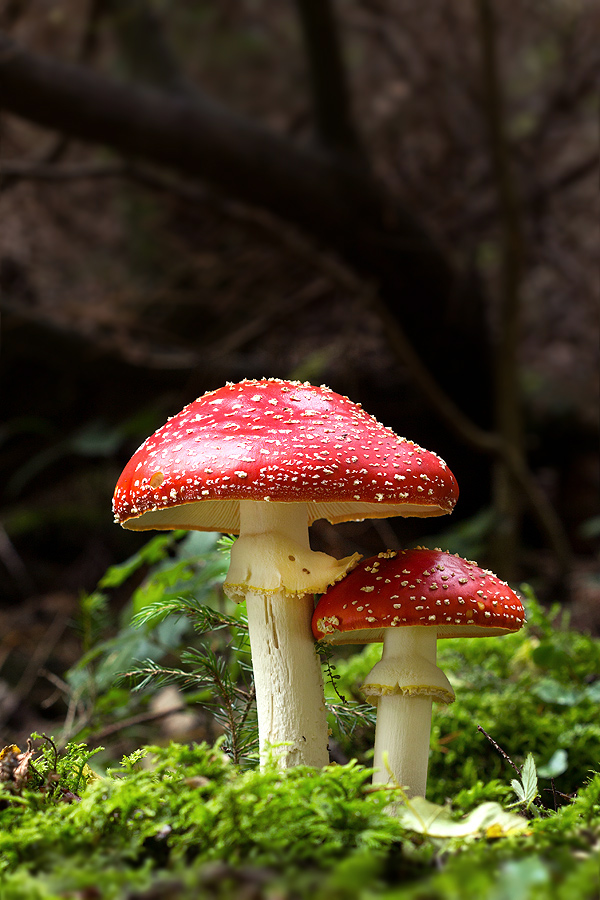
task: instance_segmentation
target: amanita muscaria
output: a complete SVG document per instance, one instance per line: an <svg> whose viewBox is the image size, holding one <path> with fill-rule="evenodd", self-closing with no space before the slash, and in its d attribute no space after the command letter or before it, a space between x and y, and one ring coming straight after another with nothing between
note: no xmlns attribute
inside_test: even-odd
<svg viewBox="0 0 600 900"><path fill-rule="evenodd" d="M447 677L436 664L437 638L497 636L517 631L526 619L521 601L511 588L492 573L462 558L440 550L419 548L399 552L388 551L363 561L342 581L330 588L320 599L313 616L313 633L316 639L338 644L383 642L383 656L365 679L362 690L377 706L374 766L374 781L381 782L392 780L406 787L409 795L425 795L428 763L432 701L451 702L456 698Z"/></svg>
<svg viewBox="0 0 600 900"><path fill-rule="evenodd" d="M224 590L237 601L246 597L257 702L261 754L268 745L287 743L280 756L283 767L302 763L319 767L328 763L326 719L321 671L311 632L313 594L322 592L358 563L358 555L339 560L310 549L308 527L320 517L335 522L392 516L435 516L451 512L459 494L454 476L439 457L398 436L371 417L358 405L325 387L267 378L227 385L197 399L172 418L138 449L120 476L114 495L115 520L129 529L192 529L240 534L233 547Z"/></svg>

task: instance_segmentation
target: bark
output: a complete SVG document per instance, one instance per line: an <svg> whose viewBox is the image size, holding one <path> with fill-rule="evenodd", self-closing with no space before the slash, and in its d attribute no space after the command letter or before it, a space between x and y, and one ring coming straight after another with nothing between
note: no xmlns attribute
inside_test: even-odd
<svg viewBox="0 0 600 900"><path fill-rule="evenodd" d="M497 434L513 452L517 460L524 460L524 444L519 379L518 348L520 344L520 295L523 265L524 243L522 231L520 205L513 176L506 127L506 116L497 55L497 26L493 4L488 0L477 0L482 59L483 114L488 133L489 153L499 206L501 255L498 314L498 333L494 363L495 425ZM494 535L493 560L506 578L514 579L517 574L522 512L521 491L510 468L502 457L498 457L494 469L494 507L499 523Z"/></svg>
<svg viewBox="0 0 600 900"><path fill-rule="evenodd" d="M359 162L366 162L362 152L361 143L352 114L350 98L336 21L331 0L296 0L306 53L317 136L324 146L329 147Z"/></svg>

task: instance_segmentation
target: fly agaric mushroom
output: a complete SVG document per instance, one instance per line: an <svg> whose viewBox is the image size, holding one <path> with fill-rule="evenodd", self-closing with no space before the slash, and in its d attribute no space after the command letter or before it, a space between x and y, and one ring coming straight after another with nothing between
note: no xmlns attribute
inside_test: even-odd
<svg viewBox="0 0 600 900"><path fill-rule="evenodd" d="M338 561L309 547L308 527L319 517L334 522L391 516L435 516L451 512L459 493L454 477L441 458L394 434L350 400L326 388L275 379L241 381L203 395L171 419L138 449L119 478L113 502L116 521L130 529L190 529L240 534L233 547L224 591L234 600L246 599L255 682L261 754L268 744L288 743L281 765L306 764L319 767L328 763L326 718L321 671L311 632L314 593L322 593L358 562L358 554Z"/></svg>
<svg viewBox="0 0 600 900"><path fill-rule="evenodd" d="M436 665L436 643L438 638L494 636L516 631L524 624L524 610L519 597L495 575L460 557L442 551L418 548L399 552L389 551L361 562L352 573L321 597L313 615L313 633L316 639L336 644L383 642L383 656L365 679L362 690L377 706L374 765L374 781L385 782L392 780L407 787L408 795L425 796L430 736L432 700L448 704L456 698L445 673Z"/></svg>

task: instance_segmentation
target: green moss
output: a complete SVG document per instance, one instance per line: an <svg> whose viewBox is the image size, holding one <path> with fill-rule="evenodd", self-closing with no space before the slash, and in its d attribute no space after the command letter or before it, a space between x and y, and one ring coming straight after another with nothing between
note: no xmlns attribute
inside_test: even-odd
<svg viewBox="0 0 600 900"><path fill-rule="evenodd" d="M544 612L527 590L528 625L517 634L499 639L441 641L439 661L456 688L456 703L434 710L427 805L415 799L405 806L397 789L371 788L369 763L374 723L361 706L360 684L381 653L377 646L341 659L329 653L325 667L336 749L354 761L317 771L305 768L257 771L243 608L224 607L218 589L227 562L214 542L176 535L151 541L137 556L108 572L99 592L82 599L81 633L86 647L82 661L64 676L88 709L88 722L102 723L127 718L144 704L158 684L176 680L189 703L208 704L225 725L226 735L219 744L143 746L101 775L92 773L93 753L80 739L59 750L60 741L36 737L26 781L13 770L22 757L10 748L0 760L0 897L4 900L100 899L105 900L263 900L548 900L597 900L600 838L600 731L598 721L600 641L569 629L567 618ZM143 568L146 572L118 626L109 621L107 593ZM114 679L136 656L140 659L137 695ZM182 665L166 665L161 659L167 653Z"/></svg>
<svg viewBox="0 0 600 900"><path fill-rule="evenodd" d="M2 900L86 896L86 891L99 890L101 898L140 897L153 884L153 897L238 897L253 886L254 896L361 898L510 898L565 897L576 885L578 897L590 897L597 881L600 832L600 776L596 774L570 803L530 821L497 808L497 826L468 824L480 815L483 788L461 792L454 814L413 801L406 816L394 817L388 812L391 799L398 801L397 791L370 788L370 770L353 763L316 770L301 767L281 772L274 764L263 771L238 769L218 746L173 744L137 751L104 777L93 776L86 764L90 754L83 745L73 745L56 761L48 744L34 760L35 771L21 792L6 782L0 817L0 882ZM498 893L498 884L513 886L516 893ZM460 814L474 808L478 811L466 819ZM491 793L503 794L498 784Z"/></svg>

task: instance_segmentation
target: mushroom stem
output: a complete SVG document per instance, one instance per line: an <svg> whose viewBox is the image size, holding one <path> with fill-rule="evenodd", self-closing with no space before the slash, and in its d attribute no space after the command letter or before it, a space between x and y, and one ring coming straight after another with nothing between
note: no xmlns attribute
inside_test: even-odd
<svg viewBox="0 0 600 900"><path fill-rule="evenodd" d="M384 639L382 659L367 676L363 689L366 694L377 697L377 717L374 758L375 771L373 778L374 783L386 783L392 780L405 787L408 796L424 796L426 790L433 698L449 703L455 696L445 675L436 665L437 629L430 627L418 626L386 628Z"/></svg>
<svg viewBox="0 0 600 900"><path fill-rule="evenodd" d="M232 548L231 564L225 583L226 594L235 599L246 599L256 695L261 765L267 757L271 746L285 744L278 757L281 766L285 768L300 764L321 767L328 764L328 734L322 675L312 633L313 593L322 592L356 563L358 556L337 561L326 554L310 550L308 533L308 511L305 503L274 503L263 501L241 501L240 506L240 536Z"/></svg>
<svg viewBox="0 0 600 900"><path fill-rule="evenodd" d="M259 733L261 767L266 762L272 746L279 765L286 768L301 764L317 767L327 765L329 761L326 713L321 668L310 630L310 623L313 611L313 595L309 594L291 599L281 594L262 594L252 593L247 595L247 612L254 673Z"/></svg>
<svg viewBox="0 0 600 900"><path fill-rule="evenodd" d="M374 765L377 770L373 776L373 783L386 783L393 781L404 787L407 796L425 796L428 770L428 758L432 710L432 697L423 695L391 694L380 698L377 707L377 724L375 742Z"/></svg>

